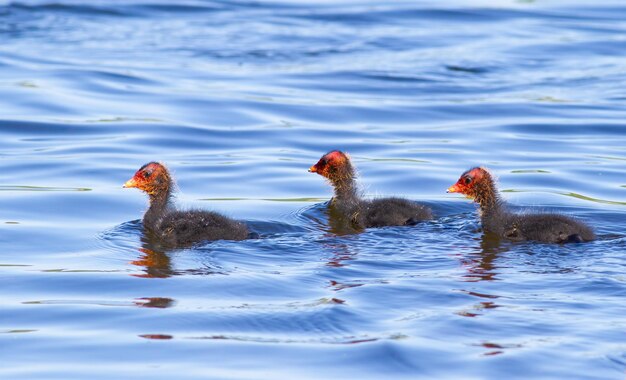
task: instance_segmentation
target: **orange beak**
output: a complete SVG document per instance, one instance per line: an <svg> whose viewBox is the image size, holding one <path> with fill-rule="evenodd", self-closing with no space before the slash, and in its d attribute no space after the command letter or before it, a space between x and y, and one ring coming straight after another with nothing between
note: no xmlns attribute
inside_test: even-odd
<svg viewBox="0 0 626 380"><path fill-rule="evenodd" d="M318 166L315 165L311 166L308 170L308 172L312 173L316 173L318 172L317 167Z"/></svg>
<svg viewBox="0 0 626 380"><path fill-rule="evenodd" d="M457 183L451 186L447 189L447 193L460 193L462 192Z"/></svg>
<svg viewBox="0 0 626 380"><path fill-rule="evenodd" d="M138 188L138 184L135 179L134 177L124 183L123 188Z"/></svg>

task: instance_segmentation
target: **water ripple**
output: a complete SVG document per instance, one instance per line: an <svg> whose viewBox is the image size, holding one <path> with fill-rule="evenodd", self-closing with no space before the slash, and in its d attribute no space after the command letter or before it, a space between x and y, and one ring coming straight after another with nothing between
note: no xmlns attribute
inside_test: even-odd
<svg viewBox="0 0 626 380"><path fill-rule="evenodd" d="M0 330L6 364L0 370L3 378L109 378L245 378L264 377L455 378L622 378L625 368L623 299L626 294L624 217L626 161L623 40L625 7L622 1L535 1L421 2L350 0L340 2L184 0L78 1L20 0L0 3L0 99L0 155L3 183L0 187L0 287L3 291ZM444 192L467 167L486 165L496 174L505 199L516 210L556 211L586 220L600 237L590 244L564 245L504 242L482 232L474 204ZM142 165L154 159L168 164L177 182L177 206L215 210L247 223L260 239L208 242L184 249L167 249L143 231L140 219L148 204L144 193L120 187ZM326 210L333 190L308 168L332 148L350 152L364 198L399 195L430 205L436 218L416 226L347 231L333 227Z"/></svg>

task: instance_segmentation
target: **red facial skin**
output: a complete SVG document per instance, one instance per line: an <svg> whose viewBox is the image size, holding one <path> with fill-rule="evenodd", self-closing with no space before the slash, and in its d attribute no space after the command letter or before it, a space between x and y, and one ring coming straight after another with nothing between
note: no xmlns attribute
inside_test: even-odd
<svg viewBox="0 0 626 380"><path fill-rule="evenodd" d="M145 192L150 195L153 195L162 189L163 185L169 183L160 179L169 179L169 175L164 165L154 162L152 162L145 165L138 170L131 179L130 179L122 186L125 188L137 188Z"/></svg>
<svg viewBox="0 0 626 380"><path fill-rule="evenodd" d="M336 150L330 152L325 155L314 165L310 167L309 172L318 174L326 178L330 179L332 175L331 170L334 168L338 168L346 164L349 158L346 154L340 151Z"/></svg>
<svg viewBox="0 0 626 380"><path fill-rule="evenodd" d="M486 169L480 167L476 167L469 170L462 174L458 181L447 189L447 193L460 193L472 199L476 198L478 189L477 188L477 184L479 184L485 179L490 176Z"/></svg>

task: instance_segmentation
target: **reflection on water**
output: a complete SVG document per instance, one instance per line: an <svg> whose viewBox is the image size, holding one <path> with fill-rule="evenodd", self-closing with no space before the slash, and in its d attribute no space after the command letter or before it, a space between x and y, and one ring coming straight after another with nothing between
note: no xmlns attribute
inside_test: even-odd
<svg viewBox="0 0 626 380"><path fill-rule="evenodd" d="M87 305L110 306L125 307L132 306L152 308L167 308L175 306L175 300L170 298L158 297L144 297L136 299L131 302L125 301L92 300L78 300L74 299L70 300L48 300L26 301L21 303L25 305Z"/></svg>
<svg viewBox="0 0 626 380"><path fill-rule="evenodd" d="M502 240L496 235L489 233L485 233L481 236L480 245L480 251L476 253L470 253L465 255L461 258L462 264L466 269L466 273L464 275L465 281L491 281L498 280L497 275L498 275L496 261L499 255L509 250L511 243Z"/></svg>
<svg viewBox="0 0 626 380"><path fill-rule="evenodd" d="M356 259L357 255L354 248L345 243L338 242L334 242L331 238L322 244L326 251L328 251L331 255L326 264L327 266L336 267L341 267L349 265L349 262Z"/></svg>
<svg viewBox="0 0 626 380"><path fill-rule="evenodd" d="M354 283L352 284L343 283L334 280L330 280L329 283L330 287L335 291L340 291L346 289L362 286L365 284Z"/></svg>
<svg viewBox="0 0 626 380"><path fill-rule="evenodd" d="M483 342L478 344L474 344L475 346L479 346L489 350L482 355L486 356L493 356L503 354L505 349L521 348L525 346L518 344L502 344L491 342Z"/></svg>
<svg viewBox="0 0 626 380"><path fill-rule="evenodd" d="M139 337L147 339L156 340L168 340L173 339L173 336L172 335L162 334L143 334L139 335Z"/></svg>
<svg viewBox="0 0 626 380"><path fill-rule="evenodd" d="M135 304L140 307L155 308L166 308L173 307L176 301L170 298L160 297L143 297L134 300Z"/></svg>
<svg viewBox="0 0 626 380"><path fill-rule="evenodd" d="M472 306L471 308L457 312L458 315L466 317L476 317L480 316L484 314L491 309L495 309L499 307L495 302L489 301L483 301L485 302L480 302Z"/></svg>
<svg viewBox="0 0 626 380"><path fill-rule="evenodd" d="M382 338L374 338L349 336L331 340L322 340L321 342L318 340L302 340L286 338L287 339L278 339L257 337L241 336L236 336L217 335L213 336L190 337L189 339L212 340L228 340L245 342L268 343L299 344L321 344L319 343L335 345L336 344L341 345L348 344L346 345L375 342L378 341ZM391 336L383 339L400 339L403 337L395 336Z"/></svg>
<svg viewBox="0 0 626 380"><path fill-rule="evenodd" d="M135 273L130 275L137 277L148 278L167 278L176 275L201 275L224 274L222 268L217 265L214 266L205 262L201 268L175 269L173 265L169 253L180 251L180 249L172 249L161 244L161 240L150 232L142 229L141 242L142 247L136 250L141 253L138 258L130 262L132 264L142 268L144 273L139 274ZM210 248L205 247L202 252L206 255L210 254ZM206 242L202 245L209 245L210 247L211 242Z"/></svg>
<svg viewBox="0 0 626 380"><path fill-rule="evenodd" d="M148 278L166 278L171 276L177 274L173 269L171 259L166 253L166 248L160 244L160 239L149 231L145 229L142 224L142 234L140 239L142 247L137 249L141 253L137 260L131 261L131 264L138 266L143 267L144 273L142 274L133 274L133 276Z"/></svg>
<svg viewBox="0 0 626 380"><path fill-rule="evenodd" d="M359 228L355 228L355 225L350 217L345 215L335 208L330 205L330 202L326 202L327 206L326 213L328 220L328 231L333 234L341 236L342 235L347 235L362 232L363 230Z"/></svg>
<svg viewBox="0 0 626 380"><path fill-rule="evenodd" d="M166 253L152 250L148 248L139 248L138 251L141 252L141 256L137 260L131 261L131 264L142 267L144 267L144 274L133 274L133 276L149 278L166 278L176 274L172 267L171 260Z"/></svg>

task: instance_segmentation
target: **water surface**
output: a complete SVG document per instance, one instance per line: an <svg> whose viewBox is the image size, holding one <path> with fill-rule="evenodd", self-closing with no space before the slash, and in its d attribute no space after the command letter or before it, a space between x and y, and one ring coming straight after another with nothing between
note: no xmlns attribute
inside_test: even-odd
<svg viewBox="0 0 626 380"><path fill-rule="evenodd" d="M626 54L626 6L620 1L412 1L319 1L312 5L297 1L58 1L0 1L0 231L0 342L3 361L0 376L12 379L57 378L360 378L538 379L543 378L623 379L626 368L626 233ZM140 218L147 205L144 194L120 187L143 164L154 159L167 163L178 180L180 205L212 209L246 221L263 238L241 242L220 241L168 252L143 237ZM514 207L556 211L580 217L595 227L600 239L594 243L567 246L497 242L482 235L473 204L444 190L472 165L487 165L497 174L504 196ZM348 150L359 170L361 187L367 196L400 195L430 204L438 218L418 226L371 229L359 234L339 234L329 228L324 206L332 191L321 178L306 171L326 150Z"/></svg>

